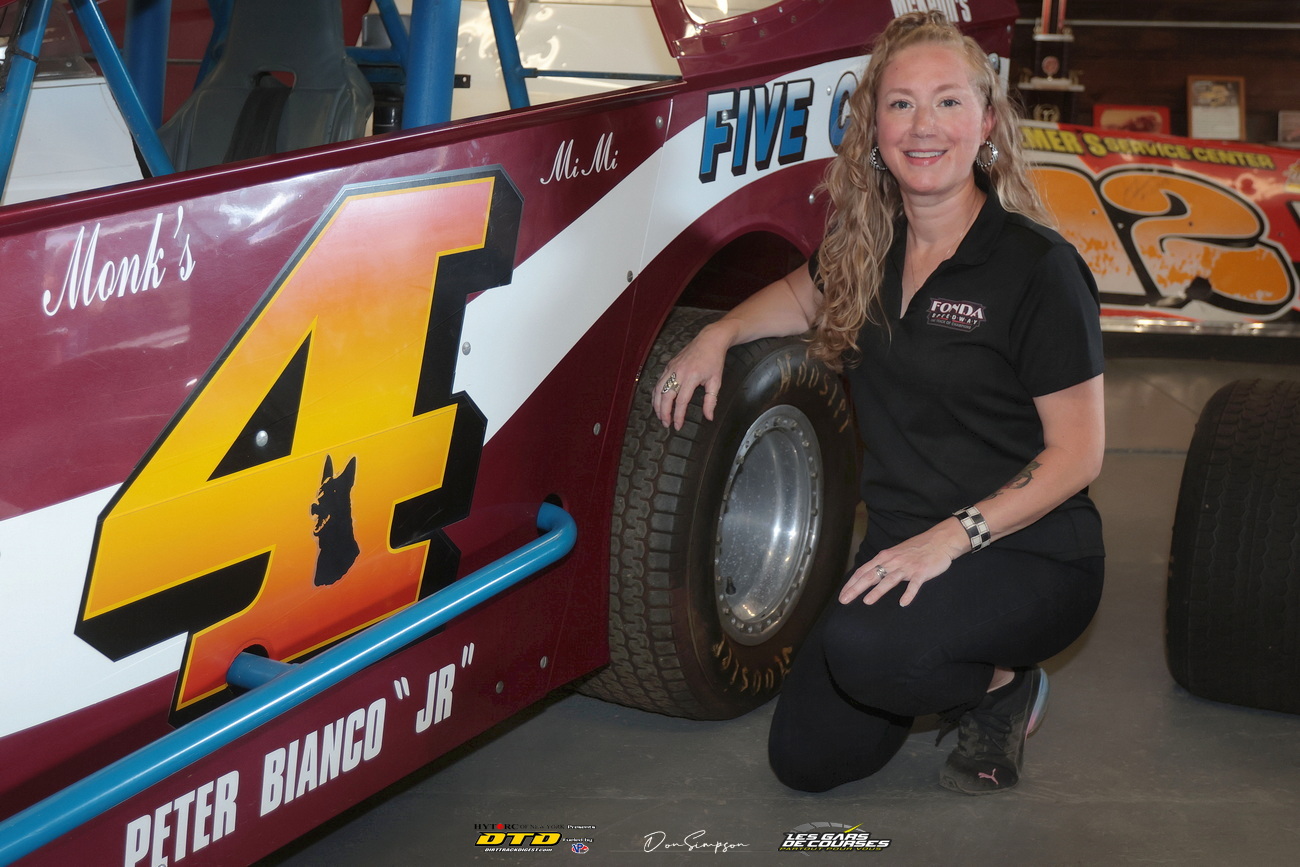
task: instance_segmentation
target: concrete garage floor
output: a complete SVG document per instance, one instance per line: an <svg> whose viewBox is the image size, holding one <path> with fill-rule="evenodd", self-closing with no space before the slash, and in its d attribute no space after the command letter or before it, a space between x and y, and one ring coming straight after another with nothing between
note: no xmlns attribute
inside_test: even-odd
<svg viewBox="0 0 1300 867"><path fill-rule="evenodd" d="M771 704L735 721L699 723L625 709L578 695L562 694L487 734L266 861L278 865L550 864L575 857L566 847L549 853L489 853L475 848L475 823L504 822L526 825L592 825L589 861L596 864L679 864L732 859L758 865L791 863L814 855L777 852L785 831L810 822L842 823L891 841L886 851L821 858L913 865L1295 864L1300 850L1300 717L1224 705L1191 697L1173 682L1165 667L1163 637L1165 574L1173 512L1185 451L1202 405L1219 386L1236 378L1300 378L1300 350L1288 348L1290 364L1112 357L1107 371L1108 451L1104 473L1092 489L1106 522L1109 573L1102 607L1090 630L1072 650L1046 663L1053 691L1046 722L1028 743L1025 778L1016 791L976 799L938 787L937 772L955 736L936 749L932 722L922 720L898 757L876 777L820 795L795 794L778 785L765 764L765 740ZM686 849L687 840L710 848Z"/></svg>

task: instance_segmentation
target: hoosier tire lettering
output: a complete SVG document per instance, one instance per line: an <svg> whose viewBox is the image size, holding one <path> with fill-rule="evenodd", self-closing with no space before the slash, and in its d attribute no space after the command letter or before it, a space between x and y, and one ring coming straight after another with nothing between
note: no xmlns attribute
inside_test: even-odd
<svg viewBox="0 0 1300 867"><path fill-rule="evenodd" d="M643 709L692 719L734 718L777 694L793 657L846 566L855 508L855 445L848 402L837 378L807 359L801 339L759 340L730 351L714 422L703 420L696 392L680 433L660 426L650 410L657 373L715 312L679 308L671 314L643 372L631 411L616 490L611 540L610 665L581 685L586 694ZM801 542L787 550L750 543L743 530L752 520L784 522ZM791 471L775 474L798 480L784 489L764 488L761 472L746 474L745 468L757 465ZM757 580L759 570L770 570L771 582ZM776 564L787 560L799 566L785 569Z"/></svg>

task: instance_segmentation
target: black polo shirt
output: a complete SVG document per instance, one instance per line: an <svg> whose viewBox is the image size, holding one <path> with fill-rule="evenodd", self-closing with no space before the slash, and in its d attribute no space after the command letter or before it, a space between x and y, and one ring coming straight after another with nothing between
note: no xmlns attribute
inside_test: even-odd
<svg viewBox="0 0 1300 867"><path fill-rule="evenodd" d="M900 220L881 287L885 324L867 323L858 336L861 361L846 372L865 449L860 492L869 512L868 543L876 549L892 546L933 526L958 509L984 499L1016 476L1044 448L1042 426L1032 399L1084 382L1103 371L1098 292L1093 277L1073 246L1060 235L1024 217L1006 212L990 189L986 202L958 249L932 273L900 317L906 224ZM1038 522L998 541L997 545L1068 560L1103 554L1100 519L1085 489ZM816 282L816 255L809 265Z"/></svg>

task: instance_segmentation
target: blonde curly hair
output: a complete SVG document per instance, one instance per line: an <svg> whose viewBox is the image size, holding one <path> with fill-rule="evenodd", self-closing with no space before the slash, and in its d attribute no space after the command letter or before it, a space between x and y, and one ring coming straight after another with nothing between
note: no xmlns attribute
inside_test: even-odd
<svg viewBox="0 0 1300 867"><path fill-rule="evenodd" d="M870 153L877 144L876 117L877 94L884 69L904 49L927 42L951 47L968 63L973 90L983 95L995 118L990 137L1000 156L986 173L1004 208L1050 225L1050 218L1027 175L1027 167L1020 145L1018 114L986 53L974 40L963 35L940 11L908 13L893 20L875 42L862 81L848 101L850 121L837 157L833 159L819 188L831 197L825 237L819 253L819 276L824 292L822 311L815 322L809 353L837 369L855 361L857 335L866 322L885 322L879 296L886 256L894 240L894 226L902 214L902 198L896 181L889 171L878 171L870 165Z"/></svg>

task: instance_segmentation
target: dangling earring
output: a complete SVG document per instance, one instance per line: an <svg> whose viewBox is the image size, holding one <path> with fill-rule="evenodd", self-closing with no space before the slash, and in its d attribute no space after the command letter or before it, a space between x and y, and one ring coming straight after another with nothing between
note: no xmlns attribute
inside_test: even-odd
<svg viewBox="0 0 1300 867"><path fill-rule="evenodd" d="M888 167L883 161L879 146L874 146L869 153L869 162L873 169L880 172L884 172L888 171Z"/></svg>
<svg viewBox="0 0 1300 867"><path fill-rule="evenodd" d="M993 166L998 161L1000 154L999 150L995 144L990 140L986 140L981 147L988 147L989 155L987 161L981 160L978 152L974 163L981 168L987 170Z"/></svg>

